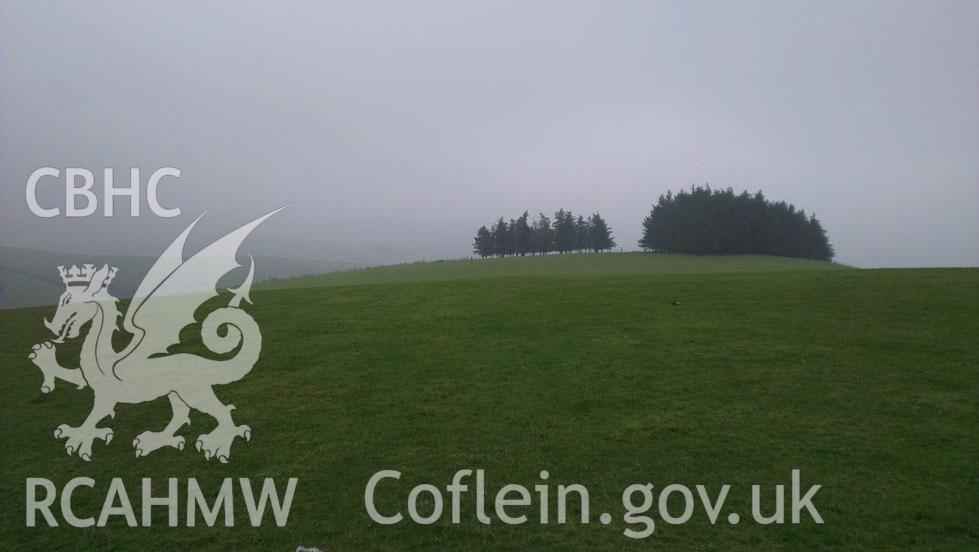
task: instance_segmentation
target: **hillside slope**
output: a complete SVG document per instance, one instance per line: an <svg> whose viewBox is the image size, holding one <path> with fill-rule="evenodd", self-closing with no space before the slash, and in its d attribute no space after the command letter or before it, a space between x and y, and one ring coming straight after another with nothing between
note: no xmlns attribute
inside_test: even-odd
<svg viewBox="0 0 979 552"><path fill-rule="evenodd" d="M512 257L413 263L352 270L272 282L262 284L270 288L331 286L440 281L487 278L534 276L615 276L634 275L763 272L837 270L847 268L834 263L782 257L758 256L703 256L637 253L612 253L592 254L582 254Z"/></svg>
<svg viewBox="0 0 979 552"><path fill-rule="evenodd" d="M537 274L521 277L463 277L453 280L255 290L250 311L262 328L263 353L254 370L242 381L215 388L221 400L236 405L235 420L252 426L252 442L236 442L229 465L208 462L192 448L165 449L136 460L130 441L143 430L161 428L169 415L166 399L116 407L111 445L96 445L90 465L68 455L51 431L61 423L77 424L91 408L92 392L61 384L52 394L40 394L41 376L25 357L31 345L52 337L39 322L52 308L0 312L0 364L7 373L0 391L0 428L6 452L0 475L4 544L7 549L56 548L70 529L25 528L24 480L48 476L60 487L71 477L92 476L96 489L79 489L76 516L97 515L111 477L122 477L137 509L141 477L197 479L211 497L225 477L300 478L287 527L252 527L240 516L234 529L166 527L166 508L155 508L152 527L131 528L117 515L104 529L71 531L75 548L294 550L298 544L329 550L448 550L849 549L976 549L975 486L979 476L979 319L979 270L805 270L597 275ZM370 476L382 469L399 470L404 477L378 488L377 505L382 512L405 512L409 490L422 482L444 488L457 469L485 469L489 497L505 483L538 484L540 470L549 470L552 485L582 483L590 492L591 523L538 524L533 503L530 522L516 526L478 524L472 492L463 495L461 523L413 524L378 526L364 512L364 488ZM667 525L654 507L655 533L642 541L627 539L621 493L629 484L649 482L658 490L669 484L706 485L713 497L724 483L732 486L719 522L712 526L700 504L686 525ZM801 469L803 485L823 485L813 501L826 523L760 525L751 521L751 485L789 485L791 469ZM194 412L191 425L179 431L189 442L213 427L213 420ZM60 349L65 365L77 357L77 341ZM515 262L569 263L578 259L550 258ZM743 523L727 524L727 513L740 513ZM608 526L596 521L603 511L614 516ZM191 340L200 330L192 326L183 333ZM578 520L581 512L572 505L568 518ZM737 261L713 258L704 265ZM496 269L492 261L470 265Z"/></svg>
<svg viewBox="0 0 979 552"><path fill-rule="evenodd" d="M113 292L118 299L131 297L142 278L155 260L151 257L112 255L90 255L54 252L0 246L0 309L55 304L65 289L56 268L60 265L68 266L89 263L107 263L120 269L113 281ZM286 278L304 275L326 273L351 268L350 264L334 261L309 260L270 256L256 256L256 279L260 281L271 278Z"/></svg>

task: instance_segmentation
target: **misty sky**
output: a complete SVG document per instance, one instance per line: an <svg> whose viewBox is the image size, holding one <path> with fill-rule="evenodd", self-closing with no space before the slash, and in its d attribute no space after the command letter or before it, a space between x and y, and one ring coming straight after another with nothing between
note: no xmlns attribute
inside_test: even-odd
<svg viewBox="0 0 979 552"><path fill-rule="evenodd" d="M499 217L567 208L587 215L596 209L608 220L621 247L635 249L643 218L659 195L695 183L754 190L817 213L835 246L838 261L863 267L979 264L979 2L503 2L371 2L262 4L224 3L4 3L0 10L0 244L64 251L156 255L200 212L210 209L196 240L206 240L288 202L298 204L261 227L253 243L263 254L369 262L469 256L474 229ZM108 166L124 184L130 168L180 167L184 174L162 186L160 202L183 210L178 218L129 217L124 199L115 203L125 216L41 219L29 212L24 195L27 176L42 166L90 168L98 175ZM64 208L63 181L42 184L41 203Z"/></svg>

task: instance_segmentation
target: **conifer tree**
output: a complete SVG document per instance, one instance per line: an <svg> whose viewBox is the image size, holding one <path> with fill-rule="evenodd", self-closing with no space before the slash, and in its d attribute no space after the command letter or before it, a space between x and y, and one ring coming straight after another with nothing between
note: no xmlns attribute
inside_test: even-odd
<svg viewBox="0 0 979 552"><path fill-rule="evenodd" d="M594 213L589 220L589 228L591 233L590 246L594 252L609 250L616 246L611 230L607 223L598 213Z"/></svg>
<svg viewBox="0 0 979 552"><path fill-rule="evenodd" d="M501 216L492 231L494 248L493 251L496 256L502 257L512 253L512 241L509 226Z"/></svg>
<svg viewBox="0 0 979 552"><path fill-rule="evenodd" d="M561 253L566 253L570 252L575 248L576 242L576 228L575 219L572 213L561 208L555 215L555 222L556 228L555 232L556 240L556 249Z"/></svg>
<svg viewBox="0 0 979 552"><path fill-rule="evenodd" d="M529 215L526 210L518 219L512 223L511 227L513 238L514 252L522 256L532 251L532 232L528 221Z"/></svg>
<svg viewBox="0 0 979 552"><path fill-rule="evenodd" d="M473 246L473 252L483 258L493 255L494 248L492 232L484 225L478 229Z"/></svg>
<svg viewBox="0 0 979 552"><path fill-rule="evenodd" d="M535 252L539 254L546 254L554 250L554 231L552 227L550 219L544 213L539 213L538 219L535 222L535 230L537 237L537 247Z"/></svg>
<svg viewBox="0 0 979 552"><path fill-rule="evenodd" d="M579 215L575 221L575 251L588 251L591 247L591 233L588 221L585 220L583 216Z"/></svg>

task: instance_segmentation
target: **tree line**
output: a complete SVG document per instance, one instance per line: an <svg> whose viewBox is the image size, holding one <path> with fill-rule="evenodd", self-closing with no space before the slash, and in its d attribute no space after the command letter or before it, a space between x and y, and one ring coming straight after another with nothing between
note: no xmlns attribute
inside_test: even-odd
<svg viewBox="0 0 979 552"><path fill-rule="evenodd" d="M661 195L643 224L643 236L639 243L644 249L658 252L696 254L754 254L829 260L834 256L834 251L823 228L815 215L807 216L804 211L782 201L770 203L760 191L752 195L745 191L736 195L731 188L724 190L713 190L708 186Z"/></svg>
<svg viewBox="0 0 979 552"><path fill-rule="evenodd" d="M481 226L478 230L473 243L473 252L481 257L536 254L547 254L552 252L565 253L587 251L599 252L616 247L611 228L597 212L586 218L580 215L576 217L568 210L562 208L555 213L553 220L541 212L537 218L531 221L527 210L518 219L510 219L508 223L502 216L491 227Z"/></svg>

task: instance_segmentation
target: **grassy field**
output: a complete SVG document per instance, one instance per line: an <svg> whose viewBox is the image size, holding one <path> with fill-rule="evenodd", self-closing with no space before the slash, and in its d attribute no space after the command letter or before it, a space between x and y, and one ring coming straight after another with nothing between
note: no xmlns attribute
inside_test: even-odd
<svg viewBox="0 0 979 552"><path fill-rule="evenodd" d="M917 270L848 270L827 264L783 259L603 255L436 263L338 274L286 282L291 288L254 291L251 312L263 329L263 357L246 379L216 390L223 401L237 405L236 420L253 428L251 443L236 442L229 465L207 462L193 450L164 449L137 460L129 443L140 431L161 428L169 414L165 400L116 408L111 445L96 444L91 464L66 455L51 431L60 423L78 424L91 406L91 392L62 384L51 394L40 394L41 375L25 358L32 344L51 338L40 322L54 309L1 311L3 385L0 389L0 512L3 549L80 549L106 546L116 549L294 550L298 544L330 550L444 549L745 550L830 548L864 550L976 550L979 540L979 269ZM128 528L118 516L105 529L27 528L24 523L25 478L40 476L63 483L80 475L96 479L96 489L78 489L76 513L97 516L111 477L123 477L139 518L139 478L195 477L212 493L223 477L300 478L287 527L250 527L243 516L235 528L167 528L165 509L155 508L152 527ZM381 512L406 511L407 492L419 482L444 487L458 468L485 469L490 498L506 482L533 486L546 468L552 484L586 484L591 496L591 524L538 524L482 526L475 521L472 494L463 496L461 525L450 524L447 512L437 524L380 526L368 519L362 499L367 480L380 469L399 469L402 481L384 483L377 498ZM706 485L714 496L722 484L733 485L723 511L740 513L744 522L710 524L699 504L688 524L667 525L654 510L656 533L640 542L625 537L620 494L630 483ZM815 502L825 522L761 526L750 521L750 484L789 484L790 470L801 469L803 485L822 484ZM197 412L181 432L190 442L214 423ZM597 523L600 512L613 513L611 525Z"/></svg>

